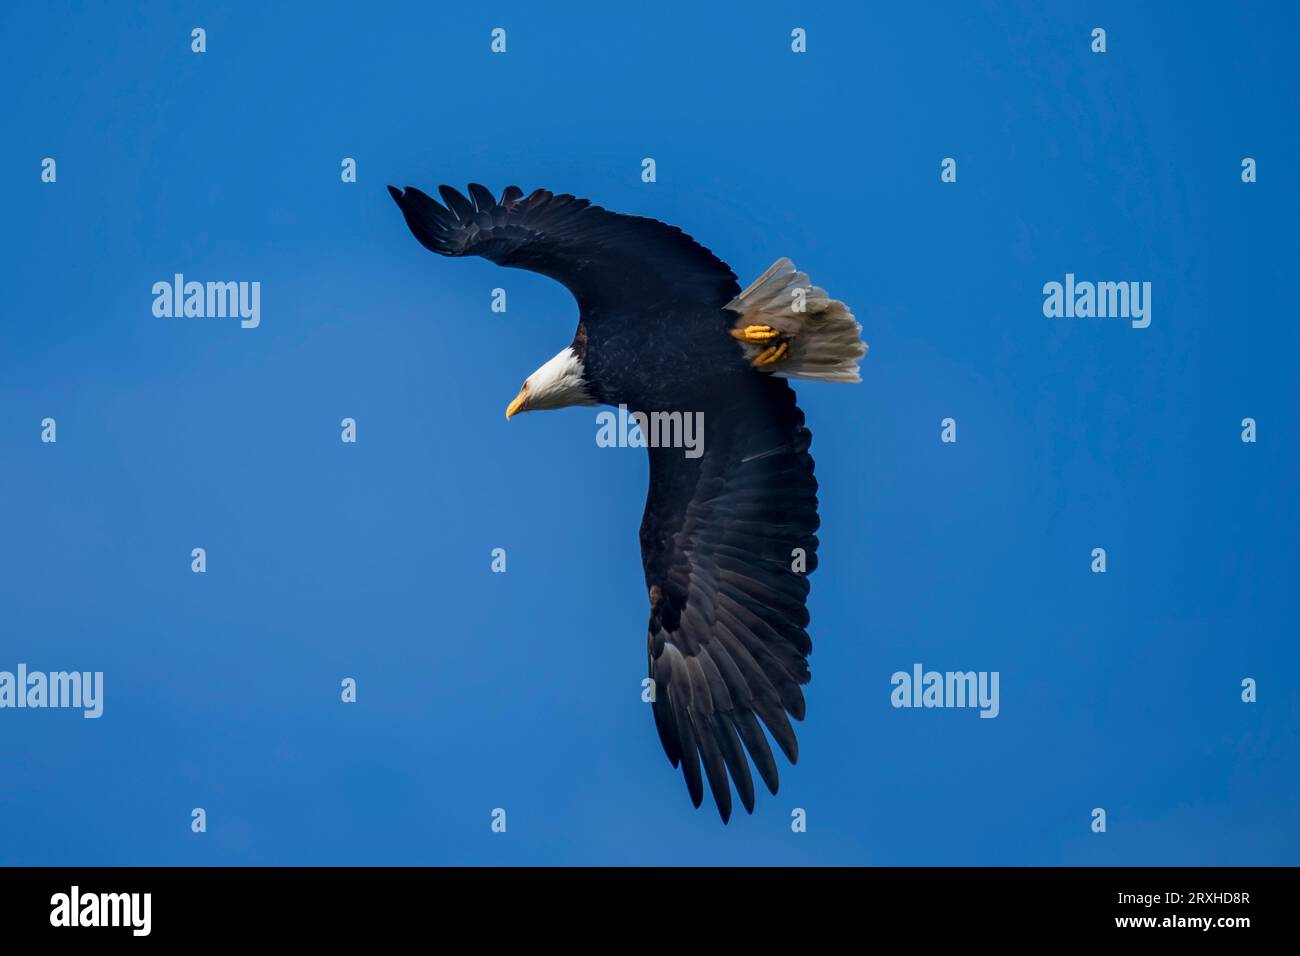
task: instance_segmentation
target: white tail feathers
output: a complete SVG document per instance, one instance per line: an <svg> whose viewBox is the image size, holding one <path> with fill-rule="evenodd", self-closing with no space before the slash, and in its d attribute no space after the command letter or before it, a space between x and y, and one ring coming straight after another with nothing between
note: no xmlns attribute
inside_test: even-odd
<svg viewBox="0 0 1300 956"><path fill-rule="evenodd" d="M788 347L780 359L755 367L781 377L842 382L861 381L858 364L868 350L861 338L861 327L844 303L829 298L825 290L810 285L807 275L796 270L791 260L783 256L725 307L740 314L733 328L741 330L751 326L767 326L778 331ZM742 340L740 345L751 363L764 352L765 344Z"/></svg>

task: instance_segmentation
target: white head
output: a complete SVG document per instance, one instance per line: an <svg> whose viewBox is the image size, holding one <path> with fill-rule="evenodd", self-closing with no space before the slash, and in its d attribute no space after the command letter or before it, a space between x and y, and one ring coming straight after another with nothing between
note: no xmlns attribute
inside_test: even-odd
<svg viewBox="0 0 1300 956"><path fill-rule="evenodd" d="M580 405L593 405L597 402L586 391L582 363L572 347L566 347L527 378L518 395L509 405L506 411L507 419L520 412L545 409L552 409Z"/></svg>

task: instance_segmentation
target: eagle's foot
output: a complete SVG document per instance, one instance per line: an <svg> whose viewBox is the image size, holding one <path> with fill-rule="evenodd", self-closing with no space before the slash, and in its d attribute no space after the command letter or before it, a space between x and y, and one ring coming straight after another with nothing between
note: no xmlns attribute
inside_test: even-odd
<svg viewBox="0 0 1300 956"><path fill-rule="evenodd" d="M789 340L782 340L779 344L767 347L754 358L750 364L754 367L760 367L776 363L787 355L789 348Z"/></svg>
<svg viewBox="0 0 1300 956"><path fill-rule="evenodd" d="M781 335L780 331L768 325L750 325L742 329L734 329L730 332L733 337L742 341L758 344L766 344Z"/></svg>

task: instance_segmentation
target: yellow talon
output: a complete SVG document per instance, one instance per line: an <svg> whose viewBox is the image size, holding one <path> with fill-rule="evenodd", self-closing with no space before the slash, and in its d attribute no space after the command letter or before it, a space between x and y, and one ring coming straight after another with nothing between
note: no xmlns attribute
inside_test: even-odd
<svg viewBox="0 0 1300 956"><path fill-rule="evenodd" d="M731 336L743 341L762 344L768 342L781 334L777 329L764 325L751 325L743 329L732 329Z"/></svg>
<svg viewBox="0 0 1300 956"><path fill-rule="evenodd" d="M766 348L751 362L752 366L761 366L775 363L784 357L788 351L789 346L789 342L781 342L779 345Z"/></svg>

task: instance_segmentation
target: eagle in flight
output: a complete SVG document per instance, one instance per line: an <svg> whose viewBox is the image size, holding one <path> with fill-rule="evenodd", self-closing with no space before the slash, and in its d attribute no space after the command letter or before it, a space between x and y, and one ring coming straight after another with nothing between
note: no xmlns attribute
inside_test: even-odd
<svg viewBox="0 0 1300 956"><path fill-rule="evenodd" d="M690 458L679 448L649 446L649 486L639 537L649 602L648 661L654 723L669 760L681 768L692 802L699 808L706 780L724 823L733 808L728 775L744 808L753 813L754 785L745 753L772 794L778 789L778 770L763 727L793 765L799 752L789 717L805 718L802 685L809 682L808 574L816 568L817 490L808 429L787 378L856 383L866 347L852 313L782 257L743 292L730 268L680 229L649 218L614 213L572 195L507 187L497 200L481 185L469 184L469 196L440 185L441 204L417 188L389 189L417 241L440 256L480 256L502 266L537 272L563 284L575 297L580 315L573 341L526 379L505 417L532 410L604 404L646 413L703 413L703 452Z"/></svg>

